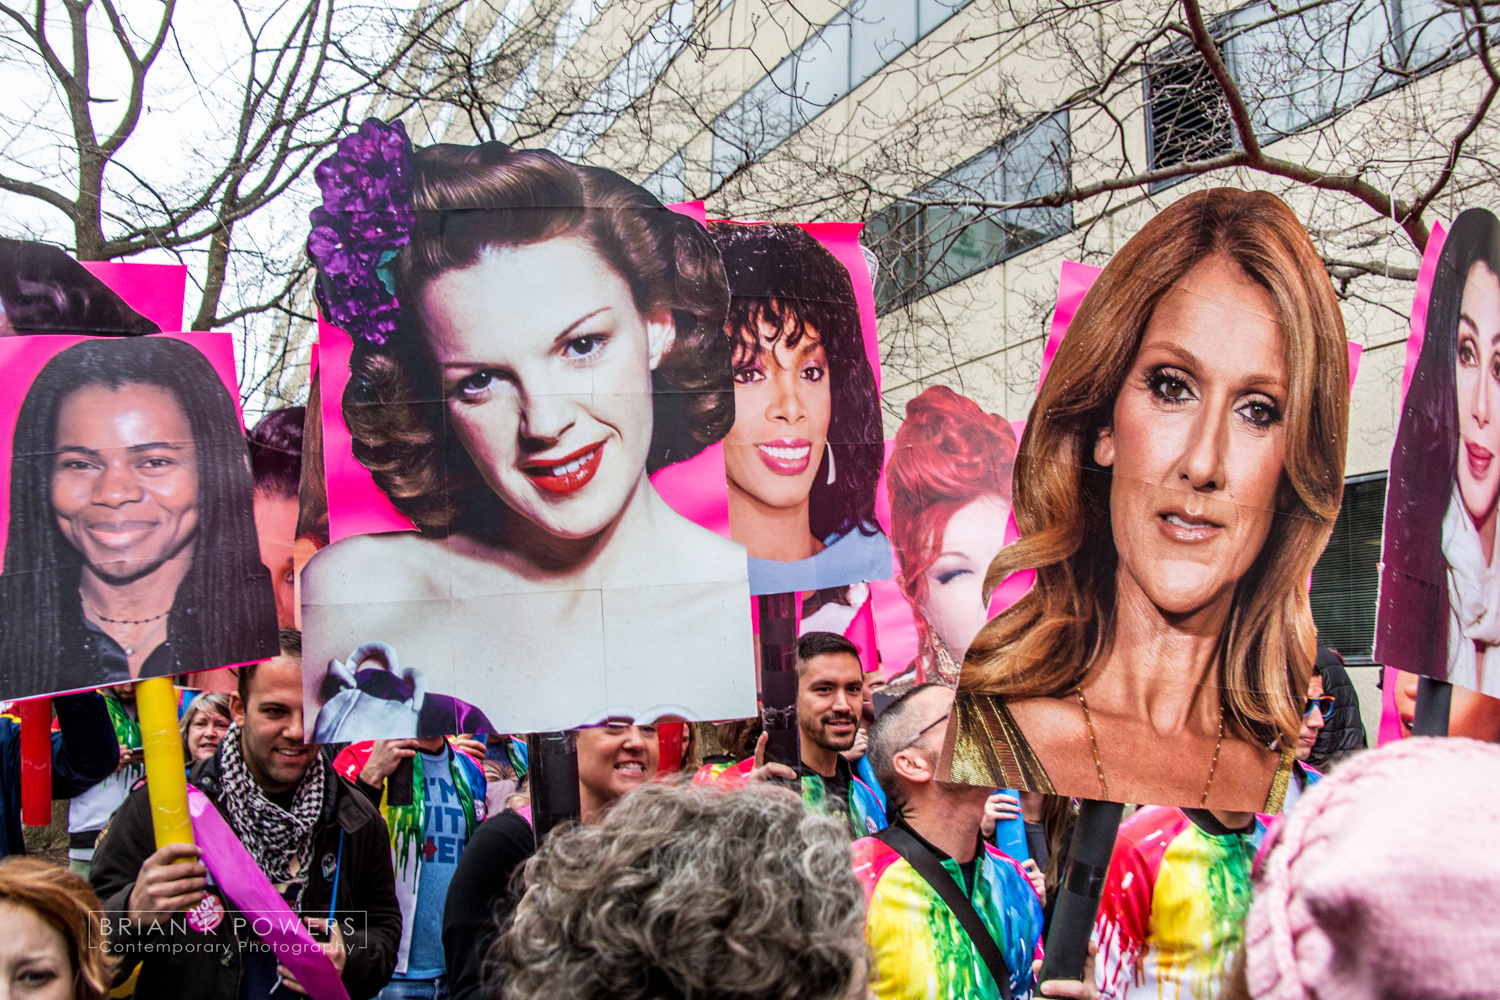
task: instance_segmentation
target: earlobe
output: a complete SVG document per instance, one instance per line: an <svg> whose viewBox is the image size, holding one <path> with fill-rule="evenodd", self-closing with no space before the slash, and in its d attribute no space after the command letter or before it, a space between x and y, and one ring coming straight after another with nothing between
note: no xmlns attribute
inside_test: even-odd
<svg viewBox="0 0 1500 1000"><path fill-rule="evenodd" d="M1108 468L1112 466L1115 460L1115 444L1113 438L1112 426L1099 427L1094 448L1094 461L1101 467Z"/></svg>
<svg viewBox="0 0 1500 1000"><path fill-rule="evenodd" d="M654 371L659 365L666 354L675 345L676 333L675 323L670 310L662 310L661 312L646 319L647 332L650 355L650 368Z"/></svg>

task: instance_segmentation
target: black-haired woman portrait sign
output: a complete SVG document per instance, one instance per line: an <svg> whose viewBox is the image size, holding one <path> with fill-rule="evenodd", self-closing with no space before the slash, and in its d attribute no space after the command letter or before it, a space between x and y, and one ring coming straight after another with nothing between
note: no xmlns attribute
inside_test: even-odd
<svg viewBox="0 0 1500 1000"><path fill-rule="evenodd" d="M723 268L705 229L615 173L496 143L410 149L403 128L371 120L319 169L325 197L310 241L325 315L352 335L354 346L341 410L357 458L391 502L419 530L350 536L317 553L302 575L305 680L310 726L320 740L400 736L383 728L402 711L377 701L404 701L409 718L425 726L420 705L438 691L477 705L500 733L563 729L622 716L648 721L660 715L721 718L754 712L744 549L678 514L653 488L649 474L696 455L729 431L734 414ZM353 661L356 651L376 649L402 664L401 684ZM371 210L369 191L378 189L388 208Z"/></svg>
<svg viewBox="0 0 1500 1000"><path fill-rule="evenodd" d="M735 420L724 442L731 534L748 549L751 593L764 594L832 588L892 577L891 547L875 519L876 490L884 455L877 383L866 350L861 314L850 270L822 243L797 225L714 222L709 230L724 262L731 295L726 330L733 345Z"/></svg>
<svg viewBox="0 0 1500 1000"><path fill-rule="evenodd" d="M24 697L256 661L277 651L276 617L268 570L261 564L252 506L252 482L246 445L232 395L203 349L216 349L232 372L233 353L226 334L194 334L192 342L174 337L111 338L74 342L52 337L18 337L0 346L7 376L28 380L9 443L9 507L0 586L0 697Z"/></svg>
<svg viewBox="0 0 1500 1000"><path fill-rule="evenodd" d="M1348 356L1339 306L1320 258L1293 212L1271 194L1222 188L1189 194L1153 218L1111 259L1074 316L1031 411L1015 468L1012 498L1020 540L1001 551L990 568L987 589L1018 570L1036 568L1037 583L1022 599L986 625L967 651L948 739L948 775L955 781L1117 801L1248 811L1277 811L1290 773L1316 643L1306 584L1340 510L1349 403Z"/></svg>
<svg viewBox="0 0 1500 1000"><path fill-rule="evenodd" d="M1375 652L1381 663L1500 697L1500 569L1495 558L1497 512L1500 502L1500 220L1487 210L1473 209L1460 213L1442 245L1427 304L1422 345L1406 396L1390 464Z"/></svg>

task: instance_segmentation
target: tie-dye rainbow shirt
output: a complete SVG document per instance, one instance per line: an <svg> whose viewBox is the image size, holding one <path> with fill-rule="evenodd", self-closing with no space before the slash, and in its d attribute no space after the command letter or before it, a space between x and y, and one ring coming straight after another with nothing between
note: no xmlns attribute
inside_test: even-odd
<svg viewBox="0 0 1500 1000"><path fill-rule="evenodd" d="M960 923L940 897L912 866L886 843L869 836L852 845L855 873L866 893L865 935L871 958L870 987L880 1000L984 1000L1000 996L997 986ZM1003 952L1010 974L1014 1000L1024 1000L1033 994L1032 959L1039 957L1043 912L1037 894L1017 862L986 843L976 869L971 902ZM960 866L950 858L942 858L943 866L961 887L964 883Z"/></svg>
<svg viewBox="0 0 1500 1000"><path fill-rule="evenodd" d="M1120 825L1094 931L1099 950L1095 965L1100 998L1165 998L1169 1000L1210 1000L1218 996L1242 942L1244 919L1252 899L1250 878L1254 854L1249 835L1203 830L1181 809L1148 805ZM1201 815L1206 826L1216 826L1211 816Z"/></svg>

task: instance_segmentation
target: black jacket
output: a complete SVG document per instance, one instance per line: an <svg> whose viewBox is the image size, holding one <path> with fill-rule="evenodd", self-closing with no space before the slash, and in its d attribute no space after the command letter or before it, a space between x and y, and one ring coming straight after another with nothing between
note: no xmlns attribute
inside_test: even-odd
<svg viewBox="0 0 1500 1000"><path fill-rule="evenodd" d="M387 984L395 966L403 922L395 894L390 847L385 821L370 803L330 771L322 814L314 833L307 881L301 896L302 915L324 917L330 909L335 869L338 887L337 912L358 915L356 933L345 935L348 952L342 978L352 1000L368 1000ZM175 919L170 929L153 934L112 933L111 946L127 950L122 971L128 973L137 955L143 964L135 993L136 998L166 997L178 1000L232 1000L239 996L244 950L255 938L247 926L236 927L235 912L225 900L227 915L212 934L197 934ZM130 794L101 836L93 862L91 882L115 930L128 910L128 900L142 863L156 850L147 789L143 783ZM195 763L188 780L219 806L222 791L217 757ZM192 945L172 954L175 944ZM342 862L338 861L342 831Z"/></svg>
<svg viewBox="0 0 1500 1000"><path fill-rule="evenodd" d="M1311 751L1308 764L1320 770L1325 770L1349 754L1367 747L1367 736L1362 722L1357 694L1338 653L1328 647L1319 647L1315 666L1321 677L1324 693L1335 696L1334 707Z"/></svg>
<svg viewBox="0 0 1500 1000"><path fill-rule="evenodd" d="M478 1000L498 993L497 984L487 980L485 965L489 950L499 933L500 922L507 918L518 897L512 893L514 876L536 849L532 827L527 820L513 810L506 810L478 825L457 865L448 890L443 918L442 937L451 1000Z"/></svg>
<svg viewBox="0 0 1500 1000"><path fill-rule="evenodd" d="M52 734L52 794L55 799L68 799L80 794L114 772L119 762L119 744L102 696L95 691L82 694L59 696L53 699L60 730ZM0 856L26 853L21 824L20 761L20 726L13 720L0 717Z"/></svg>

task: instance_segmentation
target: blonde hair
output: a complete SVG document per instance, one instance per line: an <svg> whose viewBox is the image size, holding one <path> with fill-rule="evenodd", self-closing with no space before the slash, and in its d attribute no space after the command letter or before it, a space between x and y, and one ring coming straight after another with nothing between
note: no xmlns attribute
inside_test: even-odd
<svg viewBox="0 0 1500 1000"><path fill-rule="evenodd" d="M104 1000L111 988L117 961L106 951L98 897L83 879L66 869L33 858L11 857L0 864L0 901L9 902L30 910L60 933L67 944L73 981L72 995L77 1000Z"/></svg>
<svg viewBox="0 0 1500 1000"><path fill-rule="evenodd" d="M1135 360L1148 320L1166 291L1204 258L1224 254L1270 293L1284 337L1289 383L1285 412L1285 460L1273 526L1255 563L1238 583L1217 656L1224 713L1256 740L1293 745L1300 726L1299 700L1313 668L1316 635L1306 585L1340 510L1349 403L1348 357L1342 318L1330 279L1304 228L1284 202L1269 193L1220 188L1192 193L1156 215L1112 258L1086 296L1070 325L1030 413L1014 471L1014 512L1021 539L998 554L985 578L986 593L1015 572L1036 569L1036 585L1015 605L985 625L967 653L959 685L966 692L1012 698L1064 696L1077 689L1111 642L1117 561L1110 516L1110 475L1092 459L1098 431L1112 423L1114 403Z"/></svg>
<svg viewBox="0 0 1500 1000"><path fill-rule="evenodd" d="M192 701L180 720L179 726L185 761L190 766L194 763L189 745L189 730L198 715L203 712L219 715L227 721L232 719L228 693L220 692L203 692Z"/></svg>

